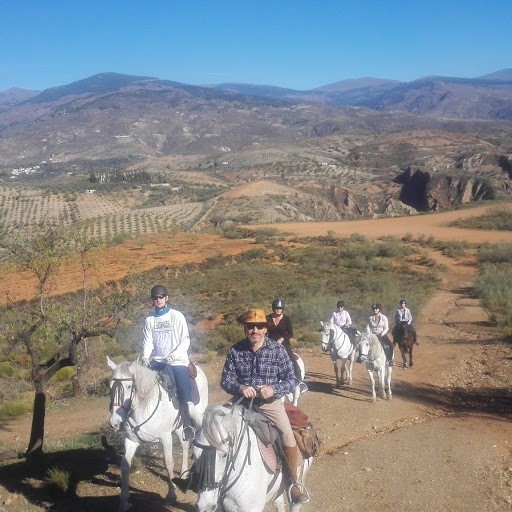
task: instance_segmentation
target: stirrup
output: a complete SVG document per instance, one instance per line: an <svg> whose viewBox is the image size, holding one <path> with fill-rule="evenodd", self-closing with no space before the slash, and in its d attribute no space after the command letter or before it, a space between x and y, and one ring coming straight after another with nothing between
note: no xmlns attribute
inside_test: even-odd
<svg viewBox="0 0 512 512"><path fill-rule="evenodd" d="M289 503L294 504L299 504L306 503L310 501L310 495L308 491L304 485L300 482L296 482L291 484L288 489L288 497ZM299 489L302 494L302 496L300 500L296 501L294 501L291 495L292 490L294 487L298 489Z"/></svg>
<svg viewBox="0 0 512 512"><path fill-rule="evenodd" d="M179 477L175 477L171 479L172 483L183 493L186 493L190 489L192 481L190 469L186 469Z"/></svg>
<svg viewBox="0 0 512 512"><path fill-rule="evenodd" d="M298 386L299 388L299 393L301 394L306 392L307 390L308 392L308 387L305 382L301 381Z"/></svg>
<svg viewBox="0 0 512 512"><path fill-rule="evenodd" d="M195 432L192 426L188 425L190 426L184 426L183 429L182 437L184 441L190 441L194 440L195 436Z"/></svg>

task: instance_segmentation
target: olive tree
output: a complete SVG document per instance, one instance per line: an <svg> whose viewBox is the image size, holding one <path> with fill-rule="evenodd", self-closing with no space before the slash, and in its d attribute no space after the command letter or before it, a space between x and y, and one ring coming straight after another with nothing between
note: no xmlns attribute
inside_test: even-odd
<svg viewBox="0 0 512 512"><path fill-rule="evenodd" d="M23 300L15 300L12 293L8 295L7 305L0 318L3 345L11 352L22 348L28 356L31 368L31 378L35 391L31 433L26 455L29 457L43 453L44 430L48 381L60 368L76 365L78 361L78 349L85 340L102 336L113 337L119 325L132 310L135 304L136 290L141 288L136 282L139 277L128 275L120 281L91 286L93 271L90 255L98 244L84 233L50 225L36 229L30 233L8 237L3 244L9 254L10 262L18 269L35 277L36 289L31 291L26 283L20 282L19 290L28 296ZM56 285L64 263L75 265L78 259L81 272L80 282L75 283L75 292L58 297Z"/></svg>

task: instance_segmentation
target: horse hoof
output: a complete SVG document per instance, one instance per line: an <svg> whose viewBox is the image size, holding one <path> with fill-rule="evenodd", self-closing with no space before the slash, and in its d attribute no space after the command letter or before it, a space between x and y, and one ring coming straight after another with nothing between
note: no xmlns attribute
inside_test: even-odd
<svg viewBox="0 0 512 512"><path fill-rule="evenodd" d="M171 505L175 505L177 501L177 497L175 493L176 492L173 492L169 491L165 499L166 503L167 503Z"/></svg>

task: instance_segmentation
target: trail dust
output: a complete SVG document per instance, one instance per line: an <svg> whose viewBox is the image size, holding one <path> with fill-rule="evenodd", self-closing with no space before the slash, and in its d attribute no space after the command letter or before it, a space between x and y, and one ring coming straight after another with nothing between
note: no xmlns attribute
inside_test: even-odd
<svg viewBox="0 0 512 512"><path fill-rule="evenodd" d="M473 294L473 278L477 267L471 254L454 261L433 250L430 255L446 266L441 288L424 307L420 316L415 319L420 345L414 349L415 363L413 369L401 369L398 349L395 354L397 365L393 372L393 399L371 401L369 382L364 365L356 364L352 385L337 389L330 358L318 348L298 350L306 365L306 381L310 390L302 395L300 404L321 435L323 448L308 477L307 486L313 499L301 509L306 512L320 509L324 512L388 511L425 512L485 510L495 512L510 511L512 504L512 403L511 395L512 355L509 341L502 339ZM107 422L107 397L80 403L71 402L67 407L48 413L46 442L50 443L62 437L74 437L79 433L96 432ZM157 459L148 471L135 471L131 479L133 511L193 510L194 493L178 493L178 504L173 507L163 504L166 488L161 460ZM112 463L106 470L80 485L72 510L113 510L117 507L118 469ZM373 221L273 226L302 236L324 234L330 231L344 237L356 232L376 237L386 234L387 219ZM460 215L481 214L481 208L428 216L409 217L401 222L401 231L394 224L395 219L390 219L395 237L417 232L443 237L443 223ZM33 502L25 486L11 482L0 486L0 505L13 512L46 510ZM0 442L5 447L26 447L30 428L29 417L1 425ZM512 233L481 232L479 238L471 231L450 228L450 240L484 241L493 238L512 242ZM221 403L226 397L217 385L223 361L216 360L203 366L210 381L211 403ZM220 239L215 245L216 252L224 250Z"/></svg>

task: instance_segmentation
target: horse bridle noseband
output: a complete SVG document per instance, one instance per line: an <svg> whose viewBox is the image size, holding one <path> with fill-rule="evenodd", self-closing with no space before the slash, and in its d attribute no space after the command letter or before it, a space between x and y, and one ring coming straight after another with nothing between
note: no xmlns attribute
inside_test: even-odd
<svg viewBox="0 0 512 512"><path fill-rule="evenodd" d="M133 378L112 378L112 385L110 394L111 398L109 409L111 413L114 407L122 408L124 410L128 413L131 407L132 398L134 393ZM132 381L132 387L130 397L128 401L128 407L125 407L124 400L124 387L123 382Z"/></svg>
<svg viewBox="0 0 512 512"><path fill-rule="evenodd" d="M328 349L332 348L333 345L336 340L340 338L344 335L346 336L349 342L349 344L354 345L351 340L349 335L340 327L340 335L335 338L334 335L335 331L334 329L330 329L329 335L329 339L328 346L327 344ZM342 345L343 346L344 342Z"/></svg>
<svg viewBox="0 0 512 512"><path fill-rule="evenodd" d="M147 419L137 425L133 425L130 421L130 412L135 391L134 378L113 378L112 381L110 411L112 413L114 406L124 410L126 415L126 423L141 442L144 441L139 437L138 433L141 427L151 420L158 409L162 396L161 388L159 385L159 395L158 400L154 409ZM132 386L130 396L126 406L124 402L124 387L123 382L127 381L132 381ZM158 379L155 379L154 384L158 384Z"/></svg>
<svg viewBox="0 0 512 512"><path fill-rule="evenodd" d="M243 470L246 464L251 464L250 460L251 440L249 434L249 422L242 413L242 427L240 435L238 437L236 447L234 443L232 436L228 434L221 442L228 445L227 459L224 471L220 481L205 484L205 489L212 489L219 488L219 493L217 503L220 504L229 490L233 487L243 474ZM247 450L237 475L232 482L228 484L229 477L235 468L235 462L241 449L243 440L246 435L248 443ZM211 448L211 446L201 444L197 440L193 440L194 445L204 450ZM244 400L242 396L233 406L232 415L236 409L234 407ZM251 400L249 408L252 408L254 398Z"/></svg>

